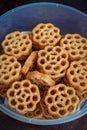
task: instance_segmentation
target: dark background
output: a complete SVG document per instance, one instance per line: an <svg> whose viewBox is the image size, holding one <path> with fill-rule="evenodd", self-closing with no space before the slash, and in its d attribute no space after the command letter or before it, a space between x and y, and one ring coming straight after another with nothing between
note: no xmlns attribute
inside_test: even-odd
<svg viewBox="0 0 87 130"><path fill-rule="evenodd" d="M60 125L46 126L39 126L28 124L15 120L0 112L0 130L40 130L38 129L43 130L87 130L87 115L84 116L79 119L76 120L65 124ZM87 14L87 0L47 0L49 1L45 0L40 0L42 1L38 0L37 1L35 0L0 0L0 15L1 15L8 11L9 10L18 6L30 3L39 2L54 2L63 4L68 5L75 8L80 10L81 11L82 11Z"/></svg>
<svg viewBox="0 0 87 130"><path fill-rule="evenodd" d="M87 0L0 0L0 15L11 9L21 5L30 3L39 2L54 2L58 3L65 4L78 9L84 12L85 13L87 13Z"/></svg>

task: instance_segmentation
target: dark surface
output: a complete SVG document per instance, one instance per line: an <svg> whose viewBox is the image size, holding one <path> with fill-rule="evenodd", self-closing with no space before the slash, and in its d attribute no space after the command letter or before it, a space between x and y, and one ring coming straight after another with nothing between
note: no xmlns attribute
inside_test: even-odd
<svg viewBox="0 0 87 130"><path fill-rule="evenodd" d="M0 130L40 130L38 129L43 130L54 130L52 129L57 130L78 130L76 129L81 130L87 130L87 115L82 117L82 118L79 119L65 124L60 125L46 126L39 126L27 124L13 119L9 117L2 113L0 113ZM17 7L17 6L29 3L36 2L41 2L40 0L34 1L36 0L13 0L15 1L11 0L0 0L0 15L13 8ZM85 13L87 13L87 0L57 0L51 1L53 0L49 0L46 2L55 2L59 3L57 2L61 3L71 6L80 10L84 12ZM42 2L45 2L45 0L42 0Z"/></svg>

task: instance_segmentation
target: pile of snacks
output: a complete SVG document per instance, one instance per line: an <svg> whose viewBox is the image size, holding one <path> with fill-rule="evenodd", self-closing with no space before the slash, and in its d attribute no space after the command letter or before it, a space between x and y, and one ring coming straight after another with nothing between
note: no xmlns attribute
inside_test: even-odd
<svg viewBox="0 0 87 130"><path fill-rule="evenodd" d="M82 37L80 34L67 34L63 37L60 33L60 29L52 24L50 23L40 23L33 28L29 35L18 31L7 34L1 44L3 50L0 56L0 96L7 98L8 107L18 113L30 118L47 119L55 119L62 118L74 113L78 108L80 104L83 100L87 99L87 59L86 61L87 55L87 38Z"/></svg>

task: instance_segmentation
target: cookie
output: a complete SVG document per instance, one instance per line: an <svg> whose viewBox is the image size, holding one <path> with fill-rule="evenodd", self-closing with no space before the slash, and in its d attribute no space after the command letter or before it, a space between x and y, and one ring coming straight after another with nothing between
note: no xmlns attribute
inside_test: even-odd
<svg viewBox="0 0 87 130"><path fill-rule="evenodd" d="M47 107L49 114L55 118L60 118L64 117L73 113L77 110L79 102L79 100L78 96L77 96L74 88L67 86L63 84L59 84L53 87L50 87L48 90L46 95L44 101Z"/></svg>
<svg viewBox="0 0 87 130"><path fill-rule="evenodd" d="M70 65L66 72L66 76L65 77L67 81L70 85L70 86L74 87L77 91L82 92L86 90L87 90L87 61L83 59L82 60L70 62L72 63Z"/></svg>
<svg viewBox="0 0 87 130"><path fill-rule="evenodd" d="M23 80L21 81L16 81L12 84L11 88L9 88L7 92L8 106L13 109L17 111L15 112L17 112L21 114L25 114L25 113L34 111L36 109L36 105L40 102L40 93L38 87L34 84L33 84L28 80Z"/></svg>
<svg viewBox="0 0 87 130"><path fill-rule="evenodd" d="M21 76L21 65L14 56L10 56L3 54L1 55L0 56L0 84L5 87L9 87L11 83L15 81L20 80Z"/></svg>
<svg viewBox="0 0 87 130"><path fill-rule="evenodd" d="M26 75L28 71L32 71L32 70L36 64L37 60L37 56L38 52L36 51L32 51L30 55L28 57L24 63L23 67L22 68L22 72L25 76Z"/></svg>
<svg viewBox="0 0 87 130"><path fill-rule="evenodd" d="M29 72L26 76L26 79L28 79L32 82L36 84L41 88L46 90L47 89L52 86L55 85L55 81L47 74L41 73L38 71L31 71L33 72Z"/></svg>
<svg viewBox="0 0 87 130"><path fill-rule="evenodd" d="M83 37L79 34L67 34L63 37L62 38L60 41L60 46L64 48L67 52L69 56L69 60L71 61L72 60L76 60L81 59L87 56L87 39Z"/></svg>
<svg viewBox="0 0 87 130"><path fill-rule="evenodd" d="M34 48L39 49L43 49L45 46L50 45L55 46L59 41L61 37L60 33L60 29L59 28L54 26L53 24L49 23L41 23L39 24L33 28L32 33L32 39Z"/></svg>
<svg viewBox="0 0 87 130"><path fill-rule="evenodd" d="M64 77L66 70L68 67L69 66L68 55L60 46L53 46L55 47L51 46L46 46L46 47L38 52L37 67L38 65L39 70L43 73L49 74L53 80L57 81L61 78Z"/></svg>
<svg viewBox="0 0 87 130"><path fill-rule="evenodd" d="M17 31L7 34L1 44L5 54L9 55L14 56L19 60L23 60L26 59L27 56L31 53L32 47L32 42L29 38L28 34L25 34L18 31Z"/></svg>

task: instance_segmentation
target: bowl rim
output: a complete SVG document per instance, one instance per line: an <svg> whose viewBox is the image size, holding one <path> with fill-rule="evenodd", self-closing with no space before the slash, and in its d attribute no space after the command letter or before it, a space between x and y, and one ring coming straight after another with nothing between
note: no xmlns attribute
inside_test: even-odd
<svg viewBox="0 0 87 130"><path fill-rule="evenodd" d="M28 7L35 6L42 5L46 6L44 5L54 6L58 6L56 7L60 6L64 8L66 8L70 10L74 11L80 14L85 16L86 18L87 16L87 14L84 12L80 11L80 10L73 7L69 6L65 4L58 3L50 2L37 2L33 3L30 3L22 5L21 5L10 10L9 10L0 16L0 19L4 19L2 18L4 17L11 14L11 13L15 13L14 12L25 8Z"/></svg>
<svg viewBox="0 0 87 130"><path fill-rule="evenodd" d="M87 114L87 110L86 109L82 111L81 110L79 114L77 114L77 116L72 115L72 118L69 117L71 116L68 116L64 118L49 120L44 120L34 119L28 118L18 114L13 111L12 111L4 105L0 104L0 110L9 116L17 120L27 123L38 125L55 125L67 123L71 121L75 120ZM5 18L6 16L11 14L15 12L25 8L28 7L32 7L40 5L43 6L44 4L44 6L46 5L51 6L55 6L65 8L75 12L81 15L82 15L87 18L87 14L86 14L83 12L75 8L71 7L70 6L58 3L50 2L35 2L37 3L32 3L19 6L8 11L0 16L0 20L3 20L4 16Z"/></svg>

